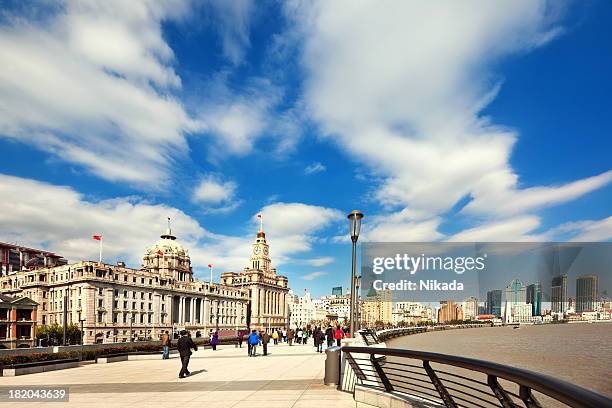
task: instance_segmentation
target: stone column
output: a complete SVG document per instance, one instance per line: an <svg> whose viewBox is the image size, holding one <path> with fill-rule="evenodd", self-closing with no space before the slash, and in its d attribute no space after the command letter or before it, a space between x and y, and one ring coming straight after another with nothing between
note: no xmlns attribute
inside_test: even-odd
<svg viewBox="0 0 612 408"><path fill-rule="evenodd" d="M179 302L178 309L179 307L178 320L178 324L180 325L184 324L184 298L185 297L181 296L179 298Z"/></svg>

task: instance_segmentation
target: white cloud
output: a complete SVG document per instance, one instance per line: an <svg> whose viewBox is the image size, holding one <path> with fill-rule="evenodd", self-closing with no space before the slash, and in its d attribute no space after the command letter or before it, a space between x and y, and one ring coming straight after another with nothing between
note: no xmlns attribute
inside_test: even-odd
<svg viewBox="0 0 612 408"><path fill-rule="evenodd" d="M197 203L214 204L218 204L230 201L234 199L237 186L235 182L231 181L224 181L213 175L205 175L195 189L193 193L192 200Z"/></svg>
<svg viewBox="0 0 612 408"><path fill-rule="evenodd" d="M92 234L101 234L104 238L103 247L105 260L112 262L116 259L124 260L134 266L139 266L145 249L156 241L166 226L166 218L171 217L173 230L187 246L195 249L195 242L211 235L193 219L178 209L162 205L154 205L132 198L121 198L105 200L96 202L87 200L84 196L70 188L0 174L0 194L6 197L14 197L14 200L0 200L0 239L36 247L46 247L74 261L85 259L97 259L98 243L92 240Z"/></svg>
<svg viewBox="0 0 612 408"><path fill-rule="evenodd" d="M263 224L267 239L271 246L271 255L276 263L286 263L290 261L289 255L309 252L318 241L317 234L338 222L344 222L344 218L341 212L335 209L299 203L276 203L264 206L260 212L263 217ZM252 220L253 226L258 225L258 220L254 214Z"/></svg>
<svg viewBox="0 0 612 408"><path fill-rule="evenodd" d="M309 175L321 172L323 172L326 170L326 166L319 162L315 162L307 166L304 170L304 174Z"/></svg>
<svg viewBox="0 0 612 408"><path fill-rule="evenodd" d="M504 3L473 1L468 4L449 1L443 4L405 1L381 8L377 2L321 1L316 3L295 1L285 4L286 14L295 28L291 35L300 38L303 46L302 65L305 75L303 99L306 110L325 135L383 180L375 197L398 217L395 222L380 221L370 232L368 240L438 239L442 237L437 231L439 219L465 197L473 198L466 211L504 216L521 213L577 198L610 182L609 173L555 187L521 188L518 175L509 163L512 148L518 136L516 131L498 126L480 113L496 96L502 81L491 69L494 63L507 56L530 51L551 41L563 31L559 23L564 11L564 5L527 0Z"/></svg>
<svg viewBox="0 0 612 408"><path fill-rule="evenodd" d="M15 198L10 200L0 200L0 241L17 242L23 245L48 249L75 261L98 258L98 243L90 238L94 234L101 234L104 238L104 261L111 262L122 260L135 267L140 265L145 249L159 239L159 235L166 229L166 217L172 218L172 229L178 240L190 253L194 271L201 271L201 278L208 279L206 264L211 263L215 264L215 278L223 271L241 271L248 263L257 228L251 219L247 220L248 234L236 236L217 234L203 228L195 219L175 208L159 204L151 204L134 197L127 197L96 201L92 201L69 187L59 186L33 180L0 174L0 196ZM266 207L261 211L267 216L265 226L274 266L281 266L278 273L291 275L291 270L282 268L294 254L307 254L311 249L317 233L333 223L337 210L297 203L280 203Z"/></svg>
<svg viewBox="0 0 612 408"><path fill-rule="evenodd" d="M540 221L539 217L530 215L525 216L520 216L493 222L485 223L477 227L467 229L450 237L448 240L456 242L513 242L542 241L541 237L536 236L529 234L540 226Z"/></svg>
<svg viewBox="0 0 612 408"><path fill-rule="evenodd" d="M213 19L221 36L223 53L224 55L232 64L237 65L243 62L247 49L250 45L250 24L254 6L252 0L235 0L231 1L219 0L209 0L213 13Z"/></svg>
<svg viewBox="0 0 612 408"><path fill-rule="evenodd" d="M124 181L148 189L162 188L175 159L187 153L186 134L200 128L200 124L190 118L179 101L172 97L172 91L182 85L173 68L173 53L161 35L162 21L181 18L187 10L187 3L179 1L164 2L136 1L67 2L64 7L56 8L46 22L34 26L20 18L8 18L0 29L0 79L0 136L12 138L50 152L62 160L77 164L100 177L113 181Z"/></svg>
<svg viewBox="0 0 612 408"><path fill-rule="evenodd" d="M497 185L483 182L476 199L470 202L463 210L467 213L515 214L534 210L560 203L569 201L607 185L612 182L612 170L599 175L569 183L558 187L535 187L518 190L514 182L507 185Z"/></svg>
<svg viewBox="0 0 612 408"><path fill-rule="evenodd" d="M549 236L553 239L566 239L577 242L585 242L608 241L612 240L612 216L599 220L585 220L565 223L546 232L548 237Z"/></svg>
<svg viewBox="0 0 612 408"><path fill-rule="evenodd" d="M317 272L313 272L302 276L302 279L305 280L310 281L314 280L319 277L327 275L327 273L326 272L318 271Z"/></svg>
<svg viewBox="0 0 612 408"><path fill-rule="evenodd" d="M306 261L306 263L312 266L319 267L324 266L330 264L334 262L334 258L332 257L319 257L317 258L313 258Z"/></svg>

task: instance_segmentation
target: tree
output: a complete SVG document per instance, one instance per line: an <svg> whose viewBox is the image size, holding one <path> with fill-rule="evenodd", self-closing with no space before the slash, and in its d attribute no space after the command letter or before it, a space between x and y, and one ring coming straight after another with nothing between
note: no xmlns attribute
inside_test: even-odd
<svg viewBox="0 0 612 408"><path fill-rule="evenodd" d="M50 346L63 345L63 327L58 324L51 325L42 325L37 327L37 340L42 340L42 345ZM67 327L67 339L69 344L80 344L81 334L80 329L78 325L73 323Z"/></svg>

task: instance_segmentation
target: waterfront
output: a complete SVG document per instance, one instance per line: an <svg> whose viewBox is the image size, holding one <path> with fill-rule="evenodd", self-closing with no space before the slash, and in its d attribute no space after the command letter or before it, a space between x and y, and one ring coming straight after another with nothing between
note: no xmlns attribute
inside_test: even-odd
<svg viewBox="0 0 612 408"><path fill-rule="evenodd" d="M612 393L612 377L609 372L612 362L612 323L524 325L517 329L510 327L491 327L433 332L413 335L392 339L387 342L387 347L444 353L486 360L534 371L568 381L611 397Z"/></svg>

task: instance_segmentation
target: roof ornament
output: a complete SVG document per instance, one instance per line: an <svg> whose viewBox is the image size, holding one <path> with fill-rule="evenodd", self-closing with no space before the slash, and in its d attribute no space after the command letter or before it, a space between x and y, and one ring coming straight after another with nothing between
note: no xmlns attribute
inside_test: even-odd
<svg viewBox="0 0 612 408"><path fill-rule="evenodd" d="M175 240L176 238L176 237L172 235L171 227L170 222L171 220L169 216L167 219L167 223L168 225L166 230L165 233L160 236L162 239L166 239Z"/></svg>

